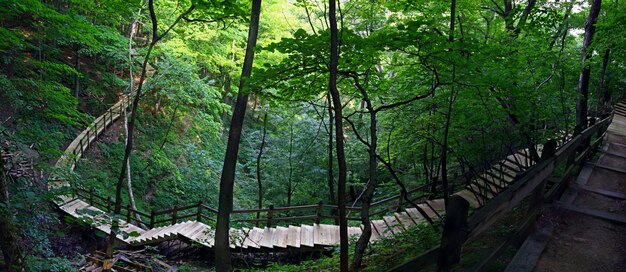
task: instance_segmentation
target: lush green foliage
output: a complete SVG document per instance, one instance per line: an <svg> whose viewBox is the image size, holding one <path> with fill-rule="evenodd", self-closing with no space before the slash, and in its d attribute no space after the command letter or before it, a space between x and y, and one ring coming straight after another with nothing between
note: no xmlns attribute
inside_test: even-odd
<svg viewBox="0 0 626 272"><path fill-rule="evenodd" d="M389 162L401 181L410 187L441 179L441 152L444 140L448 142L448 167L455 190L463 186L463 179L515 149L572 132L581 55L581 32L588 11L581 1L538 1L523 22L525 1L518 1L508 18L496 1L458 1L455 31L449 34L450 3L446 1L403 1L341 0L341 39L338 87L345 105L345 135L351 202L356 201L369 180L367 147L360 140L369 141L370 118L363 102L365 92L377 111L378 154ZM0 0L0 132L0 146L10 152L23 154L14 160L33 160L44 181L64 146L86 125L128 91L130 67L137 79L152 29L145 0L77 1ZM155 6L159 33L163 33L186 7L196 8L160 41L148 61L151 69L138 110L138 123L131 165L133 186L140 211L159 210L201 201L215 207L229 121L244 55L250 1L158 0ZM329 123L327 94L329 51L329 37L325 1L311 0L264 0L248 114L242 139L235 189L235 208L256 208L258 190L256 168L259 163L265 205L281 206L329 202L328 173L338 174L335 168L329 169ZM615 101L624 97L624 90L626 5L623 1L605 1L587 65L592 67L590 105L593 114L596 108L604 55L609 55L604 85ZM57 220L45 213L50 196L44 192L43 180L18 179L11 187L12 208L19 213L15 225L30 224L35 226L21 235L29 246L33 271L40 267L40 259L56 256L45 224L58 225ZM78 165L74 185L94 189L101 195L112 196L123 158L124 142L123 127L118 121ZM401 250L407 256L423 249L392 240L372 246L367 269L377 270ZM387 167L379 162L375 201L399 193L399 189ZM318 270L336 268L336 257L305 262L296 266L270 267L277 270ZM434 234L423 229L399 240L434 242ZM264 129L263 118L268 115L263 156L257 161ZM131 21L141 22L129 42ZM67 262L56 258L54 269L64 270ZM450 118L448 139L444 139L447 122ZM441 190L432 190L433 198L441 194ZM28 214L28 209L42 212Z"/></svg>

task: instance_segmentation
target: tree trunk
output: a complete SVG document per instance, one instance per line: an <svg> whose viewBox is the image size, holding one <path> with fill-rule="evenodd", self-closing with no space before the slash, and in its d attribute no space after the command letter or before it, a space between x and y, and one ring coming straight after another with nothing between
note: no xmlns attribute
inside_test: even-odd
<svg viewBox="0 0 626 272"><path fill-rule="evenodd" d="M444 129L443 143L441 147L441 157L440 161L441 165L441 178L443 189L443 196L445 205L447 205L450 192L449 188L449 184L447 170L448 139L451 120L452 107L455 99L455 87L454 83L456 72L456 68L453 62L452 67L452 75L451 92L449 98ZM456 0L451 0L451 14L449 30L450 30L448 41L451 45L454 41L454 36L456 8ZM454 51L450 50L450 54Z"/></svg>
<svg viewBox="0 0 626 272"><path fill-rule="evenodd" d="M128 49L129 67L129 89L128 94L132 94L134 87L134 76L133 72L132 51L133 38L135 33L134 30L138 20L133 18L130 25L129 34L129 45ZM130 160L126 161L127 183L127 192L129 200L130 205L133 210L137 210L134 196L132 186L132 178L130 164ZM124 126L125 144L128 144L128 133L129 129L128 124L127 103L125 94L122 97L123 100L122 105L122 112L124 120ZM135 217L140 223L141 221L140 215L135 213ZM139 10L139 17L141 13L141 7Z"/></svg>
<svg viewBox="0 0 626 272"><path fill-rule="evenodd" d="M75 74L74 79L74 88L75 96L77 100L79 99L80 87L80 60L79 47L76 47L75 52L75 67L77 74Z"/></svg>
<svg viewBox="0 0 626 272"><path fill-rule="evenodd" d="M259 152L256 162L256 172L258 187L258 209L262 209L263 201L263 192L261 172L261 160L265 143L267 128L267 113L264 114L263 127L263 131ZM259 219L260 217L260 212L257 212L256 218ZM259 221L256 222L257 227L259 227Z"/></svg>
<svg viewBox="0 0 626 272"><path fill-rule="evenodd" d="M249 28L246 52L238 91L237 100L235 104L231 121L227 145L220 183L219 206L215 237L215 257L216 269L218 272L231 271L233 270L230 258L229 233L230 214L233 207L233 192L235 173L241 135L246 109L248 98L247 81L251 75L254 56L254 49L256 45L258 33L261 4L262 0L253 0L251 14L251 19Z"/></svg>
<svg viewBox="0 0 626 272"><path fill-rule="evenodd" d="M287 201L287 206L291 206L293 191L292 181L293 173L292 157L293 151L293 124L290 124L290 137L288 153L289 153L288 158L288 164L289 168L288 172L288 176Z"/></svg>
<svg viewBox="0 0 626 272"><path fill-rule="evenodd" d="M356 75L354 77L355 83L360 91L370 116L370 142L368 148L369 162L368 166L369 176L369 181L361 197L361 222L363 226L363 231L356 244L350 271L357 271L361 266L362 258L371 236L372 232L369 213L371 203L377 183L377 140L377 123L376 112L374 109L366 91L360 84Z"/></svg>
<svg viewBox="0 0 626 272"><path fill-rule="evenodd" d="M343 141L342 108L340 97L337 87L337 79L339 55L338 35L338 31L336 13L336 4L335 0L329 0L330 47L329 83L328 86L333 102L335 118L335 132L338 167L338 211L340 230L340 271L348 271L349 267L348 244L347 222L345 206L346 205L345 192L347 173L347 168Z"/></svg>
<svg viewBox="0 0 626 272"><path fill-rule="evenodd" d="M328 171L327 169L328 176L329 200L331 205L336 205L337 201L334 189L335 187L334 181L333 158L333 123L334 123L333 119L333 115L332 100L329 92L327 95L328 106L329 120L328 132L329 136L328 141Z"/></svg>
<svg viewBox="0 0 626 272"><path fill-rule="evenodd" d="M24 271L24 264L21 249L19 245L19 238L13 225L13 216L10 208L7 181L5 178L4 165L0 150L0 248L2 251L5 265L4 269L9 272L20 271Z"/></svg>
<svg viewBox="0 0 626 272"><path fill-rule="evenodd" d="M152 51L157 42L171 30L181 19L192 11L196 7L192 4L188 9L178 16L175 20L162 35L158 36L156 14L154 10L154 0L148 0L148 5L150 12L150 16L152 24L152 39L148 47L142 66L142 71L136 93L132 104L130 120L128 124L128 135L123 158L121 170L117 180L116 189L114 210L113 214L116 215L120 214L122 206L121 192L126 174L127 166L133 147L133 135L138 105L142 92L143 84L146 78L148 62ZM112 257L116 236L116 230L119 225L118 220L113 220L107 243L105 259L103 263L103 271L110 271L112 266Z"/></svg>
<svg viewBox="0 0 626 272"><path fill-rule="evenodd" d="M593 0L588 17L587 18L585 26L585 33L582 48L582 66L579 79L578 88L578 98L576 108L576 125L583 129L587 127L588 123L587 119L588 113L588 98L589 88L590 72L591 68L587 61L591 56L591 52L587 51L592 42L595 31L595 24L597 21L601 7L602 0Z"/></svg>

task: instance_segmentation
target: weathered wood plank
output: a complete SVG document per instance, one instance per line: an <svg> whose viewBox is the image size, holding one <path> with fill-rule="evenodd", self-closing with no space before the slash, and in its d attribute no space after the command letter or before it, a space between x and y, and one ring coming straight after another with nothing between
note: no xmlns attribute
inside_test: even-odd
<svg viewBox="0 0 626 272"><path fill-rule="evenodd" d="M610 197L619 199L626 200L626 194L620 192L616 192L598 188L593 188L587 185L579 184L575 184L577 185L571 185L581 189L590 192Z"/></svg>
<svg viewBox="0 0 626 272"><path fill-rule="evenodd" d="M288 233L289 229L284 227L277 226L275 229L274 240L273 242L274 246L282 248L286 248L287 247L287 243Z"/></svg>
<svg viewBox="0 0 626 272"><path fill-rule="evenodd" d="M557 207L576 212L595 217L602 219L619 223L626 224L626 215L623 215L609 212L595 209L581 207L561 202L554 202Z"/></svg>
<svg viewBox="0 0 626 272"><path fill-rule="evenodd" d="M314 245L314 239L313 226L307 225L301 225L301 236L300 244L303 246L313 247Z"/></svg>
<svg viewBox="0 0 626 272"><path fill-rule="evenodd" d="M522 245L506 268L505 272L532 272L550 238L554 229L553 225L549 225L530 235Z"/></svg>
<svg viewBox="0 0 626 272"><path fill-rule="evenodd" d="M300 247L300 244L301 228L297 226L294 226L290 225L289 228L287 240L287 246L298 248Z"/></svg>

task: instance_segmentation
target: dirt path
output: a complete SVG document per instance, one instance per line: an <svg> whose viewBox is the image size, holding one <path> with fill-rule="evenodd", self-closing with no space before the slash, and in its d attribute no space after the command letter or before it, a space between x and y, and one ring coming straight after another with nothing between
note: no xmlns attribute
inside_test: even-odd
<svg viewBox="0 0 626 272"><path fill-rule="evenodd" d="M542 226L550 225L554 226L554 231L533 271L541 272L554 271L591 271L595 272L612 271L626 271L626 224L593 216L562 208L554 207L545 210L538 224ZM608 131L607 143L602 150L596 164L622 170L624 173L599 167L588 166L586 175L584 169L576 183L571 186L561 200L565 203L569 203L578 208L586 208L595 211L608 212L612 215L626 216L625 199L618 197L612 197L582 189L581 187L604 190L626 195L626 137L618 134L614 131Z"/></svg>

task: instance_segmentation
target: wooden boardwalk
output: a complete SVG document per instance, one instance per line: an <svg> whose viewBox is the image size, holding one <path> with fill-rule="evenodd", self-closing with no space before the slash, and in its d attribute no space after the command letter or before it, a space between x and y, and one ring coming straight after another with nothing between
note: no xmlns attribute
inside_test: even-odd
<svg viewBox="0 0 626 272"><path fill-rule="evenodd" d="M626 235L626 210L623 206L626 202L626 135L626 104L618 103L615 107L612 121L607 130L604 145L600 148L598 160L584 164L575 182L568 186L559 201L545 210L538 224L540 228L526 240L505 271L512 272L539 271L626 271Z"/></svg>
<svg viewBox="0 0 626 272"><path fill-rule="evenodd" d="M230 229L231 248L256 250L277 250L291 248L310 248L339 245L339 227L334 225L314 223L310 224L265 227L235 228ZM213 247L214 229L200 219L204 218L200 209L215 211L215 209L197 204L198 213L195 220L182 221L177 218L177 209L168 212L173 214L171 223L161 226L154 225L155 213L145 214L126 208L127 213L126 220L120 220L122 233L134 235L118 235L118 239L124 244L134 246L152 244L164 241L177 239L196 243L209 248ZM517 176L535 164L528 149L523 149L496 163L477 177L462 190L454 194L464 197L473 208L480 208L488 201L506 188ZM395 212L382 213L382 219L371 221L373 231L371 241L375 241L406 230L412 226L432 221L438 221L445 212L443 199L426 200L423 196L413 200L417 202L420 209L411 207L400 209L400 203ZM98 118L71 143L57 162L56 166L73 170L77 161L89 147L107 128L120 117L121 110L126 106L119 101ZM109 199L108 209L100 209L94 205L94 195L67 194L59 197L55 202L60 209L71 216L89 223L98 230L108 233L112 222L111 215L103 210L111 211ZM48 183L49 190L70 186L67 180L53 176ZM150 219L150 229L142 229L139 223L149 225L144 222L134 222L130 212L139 214ZM362 226L348 228L349 236L359 236L362 232ZM563 136L558 145L564 144L569 137ZM389 200L402 200L399 195ZM320 212L318 208L316 217L320 219ZM538 146L538 153L541 154L541 146ZM188 207L195 209L196 204ZM186 219L194 219L186 215ZM282 209L289 210L290 206ZM255 213L251 209L248 213ZM303 216L309 218L313 216Z"/></svg>

